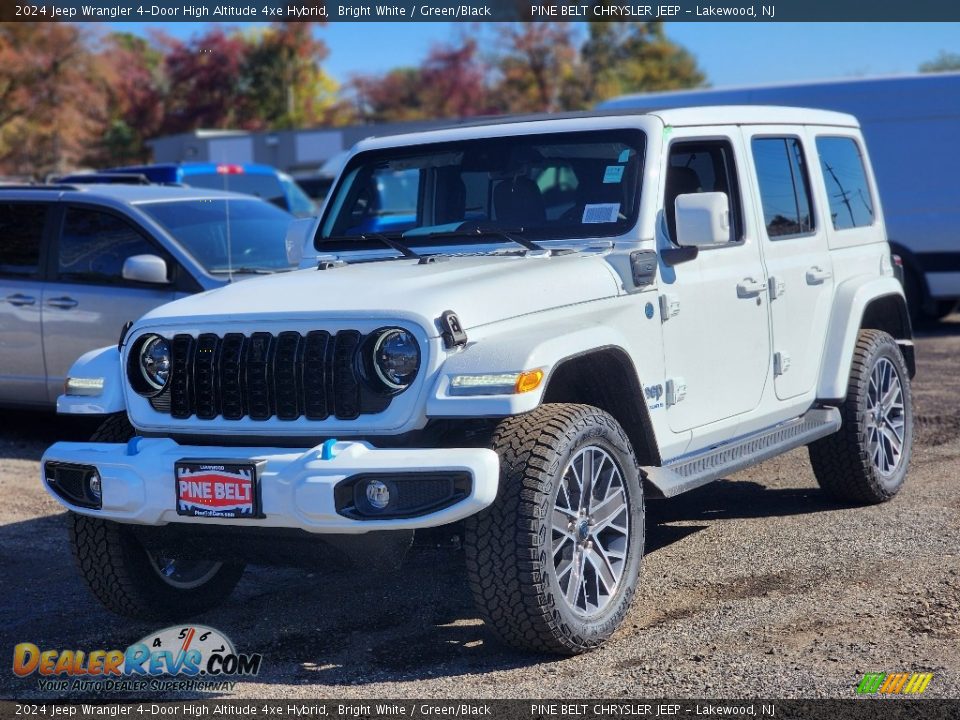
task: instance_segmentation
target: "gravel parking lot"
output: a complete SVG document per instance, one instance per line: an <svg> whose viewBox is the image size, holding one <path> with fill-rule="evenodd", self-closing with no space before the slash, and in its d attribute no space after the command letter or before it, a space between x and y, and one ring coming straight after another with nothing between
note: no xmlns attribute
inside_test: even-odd
<svg viewBox="0 0 960 720"><path fill-rule="evenodd" d="M585 656L565 659L516 653L491 642L476 617L466 585L462 553L453 546L416 546L402 575L372 578L358 571L250 568L227 605L196 620L226 632L241 651L264 653L263 669L256 681L237 685L236 696L253 698L552 697L850 697L864 672L933 672L927 697L960 697L960 355L960 317L955 316L918 340L919 375L915 381L916 442L908 485L891 504L857 509L831 503L820 494L802 449L674 500L650 504L643 582L625 624L606 647ZM111 616L92 599L72 565L61 508L40 488L38 462L44 448L56 439L82 439L90 428L48 416L0 413L0 648L6 655L20 641L50 648L122 648L158 627ZM39 698L35 679L19 681L8 670L0 673L0 697Z"/></svg>

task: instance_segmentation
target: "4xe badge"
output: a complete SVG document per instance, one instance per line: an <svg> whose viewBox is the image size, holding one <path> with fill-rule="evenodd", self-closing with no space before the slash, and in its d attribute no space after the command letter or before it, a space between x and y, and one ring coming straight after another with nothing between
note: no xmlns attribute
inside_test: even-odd
<svg viewBox="0 0 960 720"><path fill-rule="evenodd" d="M232 689L232 681L242 676L251 677L259 673L263 655L257 653L239 653L227 635L213 628L199 625L169 627L145 637L123 650L41 649L33 643L20 643L14 647L13 673L22 679L34 674L39 676L39 689L47 691L82 691L209 690Z"/></svg>
<svg viewBox="0 0 960 720"><path fill-rule="evenodd" d="M663 406L661 399L664 393L664 389L662 384L655 384L657 385L646 386L644 389L644 395L648 403L648 409L656 409Z"/></svg>

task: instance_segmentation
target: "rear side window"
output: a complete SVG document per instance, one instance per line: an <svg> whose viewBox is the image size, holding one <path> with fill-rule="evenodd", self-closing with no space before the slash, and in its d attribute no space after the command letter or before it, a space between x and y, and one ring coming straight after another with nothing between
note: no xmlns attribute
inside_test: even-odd
<svg viewBox="0 0 960 720"><path fill-rule="evenodd" d="M122 284L122 267L127 257L143 254L158 254L157 249L130 224L114 215L84 208L69 208L66 213L63 230L59 241L58 260L58 275L60 279L107 284Z"/></svg>
<svg viewBox="0 0 960 720"><path fill-rule="evenodd" d="M831 217L834 229L841 230L872 225L874 221L874 205L867 180L862 156L859 146L853 138L839 137L818 137L816 143L827 191Z"/></svg>
<svg viewBox="0 0 960 720"><path fill-rule="evenodd" d="M36 203L0 203L0 276L31 277L38 275L40 253L47 209L47 205Z"/></svg>
<svg viewBox="0 0 960 720"><path fill-rule="evenodd" d="M797 138L767 138L752 139L752 152L757 175L765 224L768 236L772 239L812 233L814 225L808 175L800 142Z"/></svg>

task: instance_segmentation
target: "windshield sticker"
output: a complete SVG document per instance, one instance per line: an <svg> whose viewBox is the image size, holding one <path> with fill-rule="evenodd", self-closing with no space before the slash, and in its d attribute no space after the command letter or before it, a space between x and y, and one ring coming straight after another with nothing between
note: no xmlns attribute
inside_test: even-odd
<svg viewBox="0 0 960 720"><path fill-rule="evenodd" d="M622 180L625 168L623 165L613 165L609 166L606 166L603 180L603 184L618 183Z"/></svg>
<svg viewBox="0 0 960 720"><path fill-rule="evenodd" d="M618 158L618 163L625 163L629 161L630 148L623 150L620 154Z"/></svg>
<svg viewBox="0 0 960 720"><path fill-rule="evenodd" d="M617 221L620 207L620 203L603 203L601 204L587 204L584 208L582 220L582 224L607 223Z"/></svg>

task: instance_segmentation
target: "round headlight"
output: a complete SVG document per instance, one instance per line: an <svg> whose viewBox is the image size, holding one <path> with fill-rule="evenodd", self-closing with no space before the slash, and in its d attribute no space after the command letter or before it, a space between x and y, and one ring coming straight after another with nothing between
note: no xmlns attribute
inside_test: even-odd
<svg viewBox="0 0 960 720"><path fill-rule="evenodd" d="M139 363L141 374L149 387L157 391L162 391L169 379L171 360L170 346L167 340L159 336L154 335L145 340L141 346Z"/></svg>
<svg viewBox="0 0 960 720"><path fill-rule="evenodd" d="M373 366L379 380L390 390L399 391L409 386L416 376L420 362L420 350L415 338L410 332L399 328L391 328L381 332L373 346Z"/></svg>

